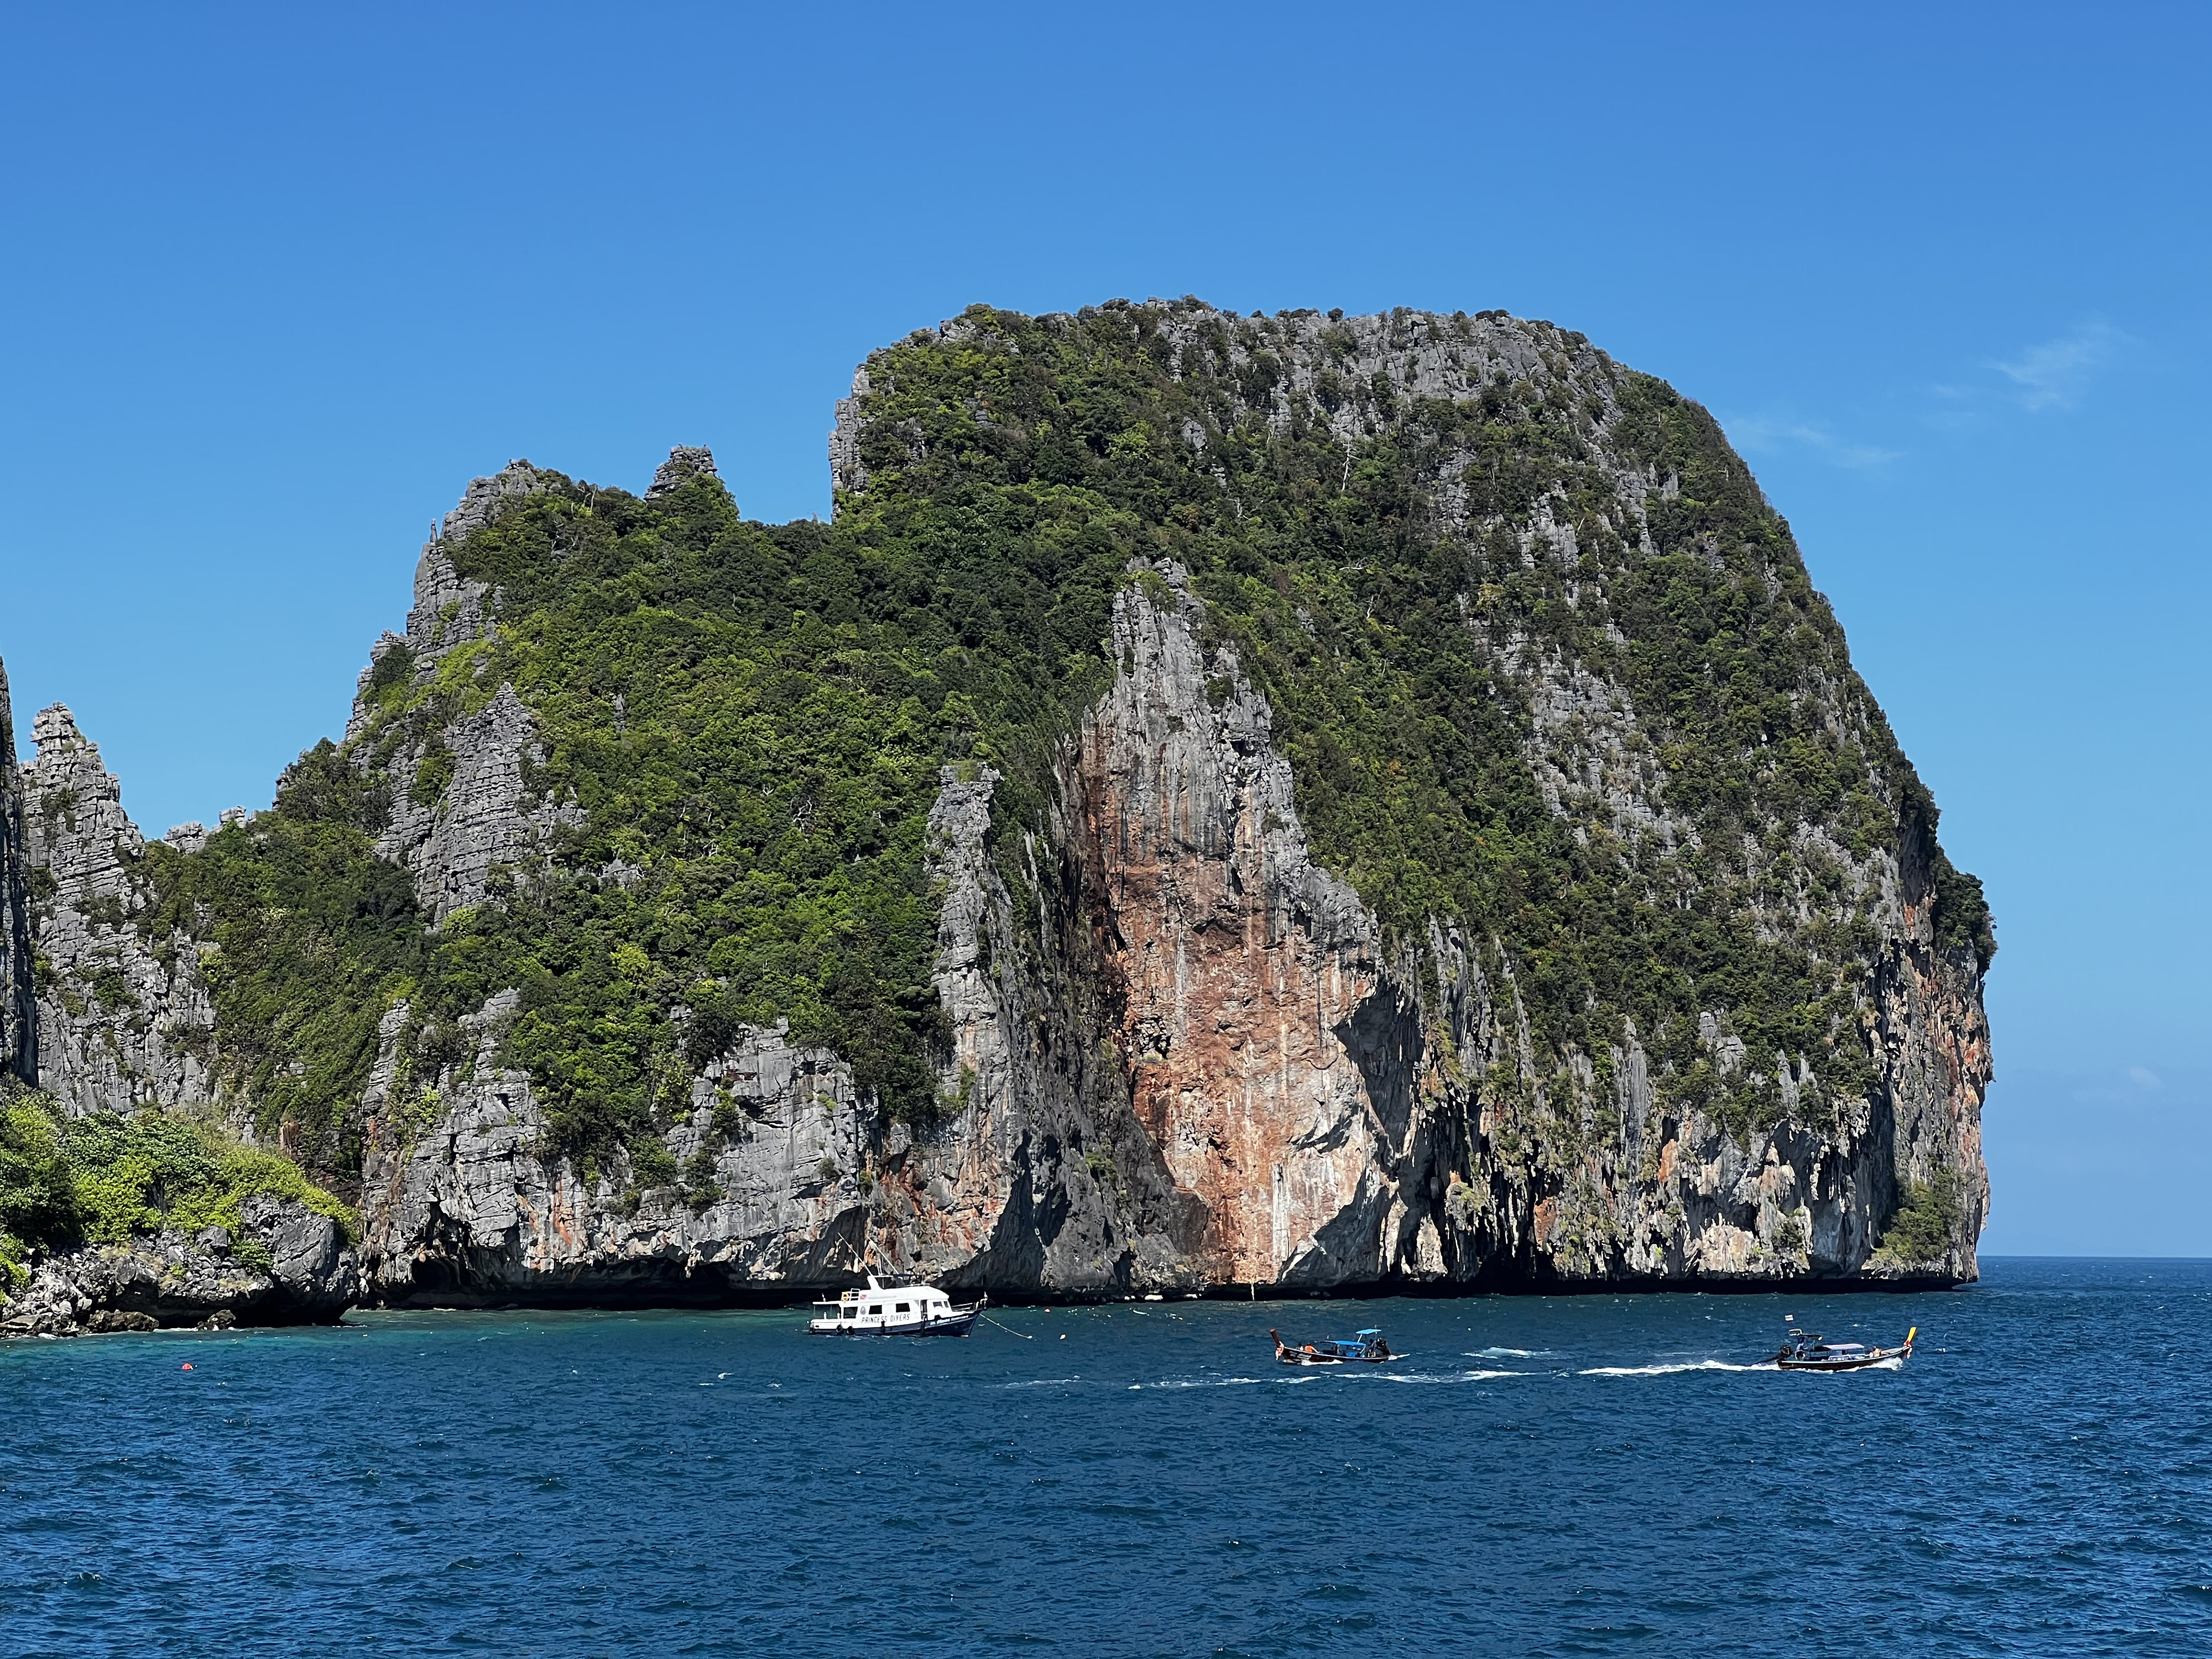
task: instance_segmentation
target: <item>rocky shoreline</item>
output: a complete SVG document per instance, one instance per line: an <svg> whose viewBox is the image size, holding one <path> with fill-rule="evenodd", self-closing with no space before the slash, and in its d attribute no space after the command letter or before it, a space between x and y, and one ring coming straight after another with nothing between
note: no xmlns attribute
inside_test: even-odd
<svg viewBox="0 0 2212 1659"><path fill-rule="evenodd" d="M49 1256L33 1267L27 1285L0 1304L0 1336L37 1338L188 1328L206 1329L335 1323L361 1298L363 1283L357 1258L332 1218L294 1201L264 1195L246 1200L240 1207L244 1225L235 1237L223 1227L137 1236L126 1245L87 1245Z"/></svg>

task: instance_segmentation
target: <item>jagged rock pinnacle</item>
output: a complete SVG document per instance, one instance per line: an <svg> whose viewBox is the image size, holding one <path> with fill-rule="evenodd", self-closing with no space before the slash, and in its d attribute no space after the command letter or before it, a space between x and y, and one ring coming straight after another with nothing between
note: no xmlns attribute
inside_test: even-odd
<svg viewBox="0 0 2212 1659"><path fill-rule="evenodd" d="M20 770L25 864L40 874L32 915L39 954L37 1083L72 1114L208 1101L214 1093L198 1037L213 1028L214 1014L194 942L178 933L156 949L135 922L150 901L143 865L143 839L123 806L120 783L106 769L98 745L81 730L68 707L58 702L39 712L33 725L38 757Z"/></svg>
<svg viewBox="0 0 2212 1659"><path fill-rule="evenodd" d="M710 448L704 447L672 447L667 459L659 465L644 498L650 501L662 498L698 477L719 477Z"/></svg>
<svg viewBox="0 0 2212 1659"><path fill-rule="evenodd" d="M507 501L532 494L540 488L539 472L528 460L517 458L493 477L472 479L459 504L446 515L433 543L459 543L473 531L489 522Z"/></svg>

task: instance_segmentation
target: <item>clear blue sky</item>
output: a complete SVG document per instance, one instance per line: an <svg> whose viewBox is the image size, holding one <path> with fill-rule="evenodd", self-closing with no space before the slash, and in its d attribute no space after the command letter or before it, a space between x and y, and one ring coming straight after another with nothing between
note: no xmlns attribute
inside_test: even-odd
<svg viewBox="0 0 2212 1659"><path fill-rule="evenodd" d="M401 620L422 533L468 481L516 456L638 489L672 442L709 443L746 511L772 520L827 512L830 407L866 350L980 301L1032 311L1187 292L1231 307L1504 307L1567 325L1712 407L1790 519L1870 682L1943 808L1946 844L1989 884L2002 947L1990 984L1999 1073L1986 1118L1997 1204L1986 1250L2212 1254L2205 616L2212 273L2208 8L1349 7L581 7L10 9L0 23L0 638L26 745L30 710L64 699L104 749L143 829L267 801L276 770L343 719L371 640Z"/></svg>

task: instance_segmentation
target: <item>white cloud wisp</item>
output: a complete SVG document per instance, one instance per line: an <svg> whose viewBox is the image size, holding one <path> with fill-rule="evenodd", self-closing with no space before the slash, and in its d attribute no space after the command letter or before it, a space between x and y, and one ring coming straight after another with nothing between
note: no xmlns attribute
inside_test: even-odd
<svg viewBox="0 0 2212 1659"><path fill-rule="evenodd" d="M1729 436L1740 448L1769 454L1789 446L1802 448L1836 465L1858 470L1878 467L1899 459L1899 453L1844 439L1816 424L1777 417L1755 416L1727 420L1723 423Z"/></svg>
<svg viewBox="0 0 2212 1659"><path fill-rule="evenodd" d="M2102 321L2093 321L2067 336L2026 348L2012 361L1997 361L1988 365L2013 381L2019 403L2029 411L2071 409L2094 378L2130 340L2130 337Z"/></svg>

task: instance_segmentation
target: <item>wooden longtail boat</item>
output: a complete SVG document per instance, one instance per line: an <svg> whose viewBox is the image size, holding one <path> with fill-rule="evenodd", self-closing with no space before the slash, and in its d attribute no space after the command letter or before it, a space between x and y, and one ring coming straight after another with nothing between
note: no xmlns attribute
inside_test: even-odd
<svg viewBox="0 0 2212 1659"><path fill-rule="evenodd" d="M1828 1343L1821 1335L1791 1328L1788 1340L1775 1357L1774 1363L1782 1370L1830 1371L1844 1371L1867 1368L1889 1361L1901 1362L1911 1355L1917 1334L1917 1325L1910 1329L1902 1344L1895 1349L1869 1348L1856 1343Z"/></svg>

